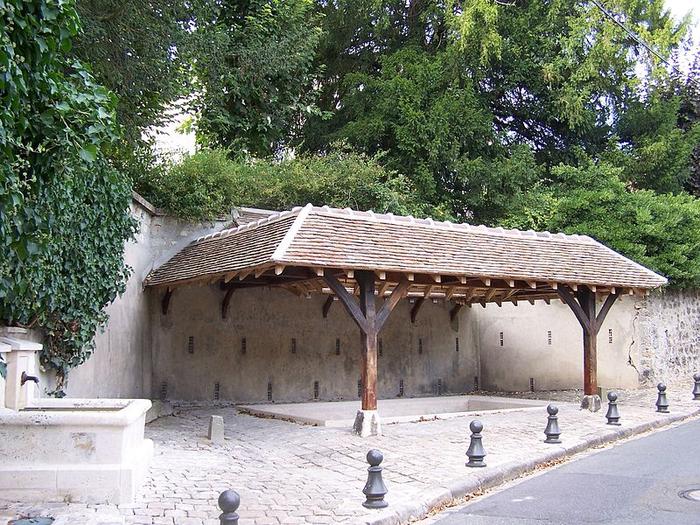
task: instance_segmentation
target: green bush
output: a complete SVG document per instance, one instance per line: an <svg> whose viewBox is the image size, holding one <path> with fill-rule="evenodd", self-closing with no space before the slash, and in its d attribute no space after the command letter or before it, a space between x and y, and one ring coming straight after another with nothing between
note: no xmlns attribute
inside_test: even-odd
<svg viewBox="0 0 700 525"><path fill-rule="evenodd" d="M399 214L428 215L441 219L448 217L444 210L433 208L418 201L407 178L387 170L378 163L377 159L343 151L335 151L323 156L304 156L281 161L249 159L230 160L226 151L214 149L201 151L170 167L149 172L139 181L138 190L156 205L177 216L191 220L210 219L225 215L235 206L246 206L277 210L283 210L308 203Z"/></svg>

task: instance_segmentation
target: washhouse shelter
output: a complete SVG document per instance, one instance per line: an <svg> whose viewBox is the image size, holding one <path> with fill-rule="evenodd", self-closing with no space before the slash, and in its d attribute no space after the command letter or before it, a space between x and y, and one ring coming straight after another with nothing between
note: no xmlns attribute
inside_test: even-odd
<svg viewBox="0 0 700 525"><path fill-rule="evenodd" d="M226 317L235 290L253 287L283 288L297 295L321 294L328 297L323 304L324 318L335 301L340 302L359 329L361 340L361 406L354 429L364 435L379 431L377 408L378 338L396 306L403 300L411 300L410 316L414 321L425 301L449 302L452 317L463 308L478 305L560 300L568 305L583 329L583 406L598 409L596 337L611 307L622 294L637 295L667 283L666 279L586 236L510 230L359 211L313 206L309 204L196 239L148 276L144 285L157 291L162 313L167 314L170 302L177 299L177 288L208 283L221 289L221 316Z"/></svg>

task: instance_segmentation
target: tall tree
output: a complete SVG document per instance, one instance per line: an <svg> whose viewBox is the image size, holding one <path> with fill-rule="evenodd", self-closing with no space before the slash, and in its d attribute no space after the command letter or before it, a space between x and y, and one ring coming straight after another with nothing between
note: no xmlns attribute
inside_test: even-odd
<svg viewBox="0 0 700 525"><path fill-rule="evenodd" d="M123 127L127 143L139 143L144 130L150 126L158 124L165 118L165 110L177 99L186 93L191 72L188 64L193 51L192 21L209 7L205 1L193 0L125 0L117 2L110 0L77 0L76 6L83 30L74 38L73 55L90 66L97 80L118 96L117 114L119 122Z"/></svg>
<svg viewBox="0 0 700 525"><path fill-rule="evenodd" d="M196 33L203 49L208 48L195 59L194 68L199 85L195 98L195 105L200 114L196 126L201 141L213 145L242 150L258 155L267 155L275 152L292 137L302 121L316 111L313 86L316 70L313 63L314 55L320 36L320 29L316 26L312 0L251 0L243 1L221 0L208 20L199 19Z"/></svg>
<svg viewBox="0 0 700 525"><path fill-rule="evenodd" d="M332 141L343 140L369 154L385 151L388 165L410 176L428 200L451 199L457 215L485 222L497 221L499 213L483 198L481 208L467 198L476 195L511 194L516 201L532 179L507 177L508 170L499 169L518 147L527 146L547 169L563 161L574 161L573 145L594 155L607 149L617 122L630 100L637 96L639 85L634 73L642 62L653 76L663 71L655 57L629 36L594 3L569 0L509 3L477 0L466 3L416 0L409 3L368 0L359 2L320 2L318 9L323 14L324 32L317 61L325 67L319 84L321 117L308 118L299 145L305 150L324 151ZM618 0L606 3L631 28L664 53L681 41L687 23L676 24L663 7L663 0ZM503 210L512 204L502 201Z"/></svg>

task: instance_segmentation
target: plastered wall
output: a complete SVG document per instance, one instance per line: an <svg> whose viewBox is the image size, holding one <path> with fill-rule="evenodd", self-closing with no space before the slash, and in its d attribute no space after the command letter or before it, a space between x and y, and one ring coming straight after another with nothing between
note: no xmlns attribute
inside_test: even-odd
<svg viewBox="0 0 700 525"><path fill-rule="evenodd" d="M255 402L268 400L268 386L273 401L307 401L315 398L314 383L318 382L318 400L357 399L361 355L359 330L339 303L335 302L326 319L322 317L323 296L299 297L280 289L249 289L236 291L232 296L228 318L221 318L221 303L224 293L215 286L193 286L176 290L171 300L168 315L153 308L153 395L177 399L212 400L218 382L220 399ZM378 371L378 394L381 399L399 396L402 380L404 396L437 393L439 380L443 392L466 392L474 389L474 379L479 373L477 338L469 319L463 316L451 324L448 306L425 302L414 325L410 321L410 304L405 299L396 307L380 335L381 343Z"/></svg>
<svg viewBox="0 0 700 525"><path fill-rule="evenodd" d="M525 391L530 389L530 380L533 380L535 390L545 390L581 388L583 375L583 343L582 329L570 309L560 301L552 301L551 306L538 302L533 306L526 302L517 305L504 304L502 308L490 304L484 309L480 306L475 306L471 309L476 321L480 351L481 371L484 387L492 390ZM639 346L635 344L634 319L637 312L635 306L639 300L625 296L615 304L608 315L598 337L598 380L600 387L635 388L639 385L637 370L628 363L638 361Z"/></svg>

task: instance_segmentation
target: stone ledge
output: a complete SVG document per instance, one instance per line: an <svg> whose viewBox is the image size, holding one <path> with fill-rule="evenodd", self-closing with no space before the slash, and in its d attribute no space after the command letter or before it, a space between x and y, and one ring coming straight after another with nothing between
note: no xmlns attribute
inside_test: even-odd
<svg viewBox="0 0 700 525"><path fill-rule="evenodd" d="M512 462L480 470L475 477L454 479L445 486L434 486L424 491L422 496L409 503L400 504L395 507L383 511L372 517L363 517L362 524L367 525L403 525L412 520L425 518L432 511L449 505L464 497L477 492L494 488L523 476L553 461L562 461L587 450L608 444L653 430L663 428L685 420L700 416L700 408L689 413L669 416L662 419L639 424L625 428L618 427L603 435L590 438L576 445L555 447L549 452L540 454L534 459L523 462Z"/></svg>

